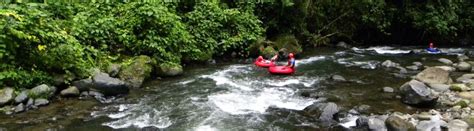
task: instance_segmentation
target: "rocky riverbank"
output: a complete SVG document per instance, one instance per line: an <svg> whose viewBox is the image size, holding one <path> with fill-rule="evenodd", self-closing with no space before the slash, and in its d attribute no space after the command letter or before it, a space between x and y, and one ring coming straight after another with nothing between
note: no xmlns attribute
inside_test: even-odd
<svg viewBox="0 0 474 131"><path fill-rule="evenodd" d="M341 123L333 126L343 128L371 130L419 130L423 131L442 130L446 129L459 131L474 129L474 91L474 77L472 65L474 62L468 61L469 57L460 54L455 62L449 59L443 58L437 60L445 65L432 67L424 66L422 62L413 62L412 65L402 66L401 64L386 60L380 64L381 67L393 70L398 70L398 73L393 73L393 75L405 74L410 71L422 71L411 77L411 79L398 88L384 87L380 92L387 93L396 93L396 98L409 107L414 108L420 108L426 110L410 114L395 112L390 112L388 108L386 114L368 114L367 111L371 107L367 105L360 105L348 110L343 110L334 103L318 103L308 107L304 110L303 114L309 115L313 115L323 123ZM339 82L345 78L336 75L331 78ZM305 94L306 98L311 95Z"/></svg>
<svg viewBox="0 0 474 131"><path fill-rule="evenodd" d="M111 64L106 70L102 71L98 69L93 69L93 75L89 78L68 82L60 79L57 85L50 85L42 84L30 89L16 89L7 87L0 90L0 111L8 115L16 114L35 109L48 105L54 99L62 98L95 99L101 103L108 103L116 97L113 97L126 94L131 90L141 87L144 81L152 76L162 76L167 77L181 75L183 71L182 67L178 65L156 64L150 57L142 55L142 56L135 57L118 64Z"/></svg>

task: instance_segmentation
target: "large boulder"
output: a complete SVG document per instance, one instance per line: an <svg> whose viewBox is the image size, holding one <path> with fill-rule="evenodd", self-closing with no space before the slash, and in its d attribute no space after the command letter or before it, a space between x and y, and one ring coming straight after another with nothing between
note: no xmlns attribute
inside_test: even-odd
<svg viewBox="0 0 474 131"><path fill-rule="evenodd" d="M463 62L460 62L457 64L455 66L457 70L462 71L470 72L472 69L472 67L469 63L465 62L461 61Z"/></svg>
<svg viewBox="0 0 474 131"><path fill-rule="evenodd" d="M34 106L39 107L40 106L44 106L49 104L49 101L47 99L39 98L40 99L35 99L34 102Z"/></svg>
<svg viewBox="0 0 474 131"><path fill-rule="evenodd" d="M91 78L86 78L88 79L77 80L79 81L73 81L72 84L74 86L77 88L78 88L78 90L82 92L83 91L89 91L91 87L92 88L94 85L94 84Z"/></svg>
<svg viewBox="0 0 474 131"><path fill-rule="evenodd" d="M119 73L119 78L124 81L132 87L136 88L141 87L145 79L149 77L151 72L153 68L153 61L150 57L143 55L142 55L132 59L131 63L129 64L124 65Z"/></svg>
<svg viewBox="0 0 474 131"><path fill-rule="evenodd" d="M38 86L37 86L33 88L30 90L29 91L28 96L31 98L48 98L52 97L55 93L56 91L56 87L52 86L49 86L45 84L43 84Z"/></svg>
<svg viewBox="0 0 474 131"><path fill-rule="evenodd" d="M433 93L431 89L429 88L423 83L419 81L415 80L412 80L404 84L400 87L400 91L402 98L402 102L407 104L416 105L431 105L435 103L438 97L437 95Z"/></svg>
<svg viewBox="0 0 474 131"><path fill-rule="evenodd" d="M417 74L415 78L420 81L429 84L449 84L451 80L452 81L450 77L449 76L449 72L439 68L430 67Z"/></svg>
<svg viewBox="0 0 474 131"><path fill-rule="evenodd" d="M157 75L162 76L177 76L183 74L183 69L181 65L172 63L163 63L165 64L161 64L155 68L157 73Z"/></svg>
<svg viewBox="0 0 474 131"><path fill-rule="evenodd" d="M98 91L106 95L112 95L125 94L129 92L129 89L126 83L116 78L113 78L108 75L109 74L103 73L96 73L93 77L93 82L94 84L93 89Z"/></svg>
<svg viewBox="0 0 474 131"><path fill-rule="evenodd" d="M441 58L439 59L438 60L438 61L444 64L448 65L452 65L454 63L450 60L445 58Z"/></svg>
<svg viewBox="0 0 474 131"><path fill-rule="evenodd" d="M416 129L414 125L402 117L402 116L395 114L388 117L385 122L386 125L388 130L393 131L401 131L414 130Z"/></svg>
<svg viewBox="0 0 474 131"><path fill-rule="evenodd" d="M0 106L1 106L8 103L12 101L15 97L14 89L12 88L6 87L8 88L1 89L0 92Z"/></svg>

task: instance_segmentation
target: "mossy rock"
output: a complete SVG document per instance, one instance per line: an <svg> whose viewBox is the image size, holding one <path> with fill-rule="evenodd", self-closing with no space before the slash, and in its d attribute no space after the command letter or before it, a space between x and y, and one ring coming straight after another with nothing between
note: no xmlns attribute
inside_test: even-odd
<svg viewBox="0 0 474 131"><path fill-rule="evenodd" d="M282 51L285 55L289 53L299 54L300 53L303 51L302 47L299 43L295 36L293 35L281 35L276 38L274 46L280 51Z"/></svg>
<svg viewBox="0 0 474 131"><path fill-rule="evenodd" d="M464 84L452 84L449 89L453 91L464 91L468 90L468 87Z"/></svg>
<svg viewBox="0 0 474 131"><path fill-rule="evenodd" d="M174 63L165 63L161 64L155 68L156 72L158 76L177 76L183 74L183 67L181 65Z"/></svg>
<svg viewBox="0 0 474 131"><path fill-rule="evenodd" d="M463 108L468 107L470 102L469 100L463 100L465 99L461 100L454 105L457 106L461 106Z"/></svg>
<svg viewBox="0 0 474 131"><path fill-rule="evenodd" d="M122 66L118 75L120 79L124 81L132 87L136 88L141 86L144 80L149 77L152 71L154 62L149 56L141 55L142 56L135 57L129 60L122 64Z"/></svg>
<svg viewBox="0 0 474 131"><path fill-rule="evenodd" d="M47 99L51 97L55 94L56 90L56 87L52 86L49 86L45 84L44 84L37 86L33 88L30 91L29 89L28 96L30 98L43 98Z"/></svg>

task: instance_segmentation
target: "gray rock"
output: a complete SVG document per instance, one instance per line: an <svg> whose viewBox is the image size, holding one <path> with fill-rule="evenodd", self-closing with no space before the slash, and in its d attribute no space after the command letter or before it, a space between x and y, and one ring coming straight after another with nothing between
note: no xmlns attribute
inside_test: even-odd
<svg viewBox="0 0 474 131"><path fill-rule="evenodd" d="M104 73L97 73L93 78L93 82L94 84L93 89L94 89L106 95L112 95L125 94L129 92L129 88L127 87L126 83L116 78L109 77L108 74Z"/></svg>
<svg viewBox="0 0 474 131"><path fill-rule="evenodd" d="M105 97L104 94L103 94L99 92L93 91L89 91L88 94L89 96L96 97Z"/></svg>
<svg viewBox="0 0 474 131"><path fill-rule="evenodd" d="M451 72L455 71L456 69L456 68L449 66L434 66L434 68L439 68L446 71Z"/></svg>
<svg viewBox="0 0 474 131"><path fill-rule="evenodd" d="M429 84L450 84L448 83L452 80L451 79L449 76L449 72L439 68L436 68L430 67L417 74L415 78L416 79L422 82Z"/></svg>
<svg viewBox="0 0 474 131"><path fill-rule="evenodd" d="M352 47L343 41L341 41L337 43L336 46L342 48L347 48L347 49Z"/></svg>
<svg viewBox="0 0 474 131"><path fill-rule="evenodd" d="M1 106L5 104L10 103L15 98L14 89L12 88L7 87L0 90L0 106Z"/></svg>
<svg viewBox="0 0 474 131"><path fill-rule="evenodd" d="M112 77L116 77L119 73L121 68L121 64L117 64L113 63L115 64L110 64L107 69L107 73Z"/></svg>
<svg viewBox="0 0 474 131"><path fill-rule="evenodd" d="M362 104L364 105L357 106L356 110L361 113L366 114L368 114L371 107L368 105Z"/></svg>
<svg viewBox="0 0 474 131"><path fill-rule="evenodd" d="M443 84L429 84L429 87L435 91L440 92L444 92L449 90L450 86L451 85Z"/></svg>
<svg viewBox="0 0 474 131"><path fill-rule="evenodd" d="M330 78L335 81L343 82L348 81L342 76L338 75L334 75Z"/></svg>
<svg viewBox="0 0 474 131"><path fill-rule="evenodd" d="M407 104L416 105L424 105L429 104L427 105L435 104L438 97L438 96L432 93L431 89L430 89L423 83L419 81L415 80L411 80L400 87L400 92L402 96L402 102Z"/></svg>
<svg viewBox="0 0 474 131"><path fill-rule="evenodd" d="M394 91L394 89L390 87L383 87L383 91L389 93L393 93Z"/></svg>
<svg viewBox="0 0 474 131"><path fill-rule="evenodd" d="M420 62L413 62L412 64L416 65L414 66L422 67L424 65Z"/></svg>
<svg viewBox="0 0 474 131"><path fill-rule="evenodd" d="M36 107L47 105L49 104L49 101L47 99L39 98L37 99L35 99L34 102L34 106L38 106Z"/></svg>
<svg viewBox="0 0 474 131"><path fill-rule="evenodd" d="M80 92L78 88L74 86L70 86L70 87L61 91L60 94L63 96L79 96L80 94Z"/></svg>
<svg viewBox="0 0 474 131"><path fill-rule="evenodd" d="M27 101L28 99L28 94L29 90L24 90L19 93L21 94L17 94L19 95L15 97L15 103L23 103Z"/></svg>
<svg viewBox="0 0 474 131"><path fill-rule="evenodd" d="M453 131L467 131L467 129L469 126L467 123L461 120L457 119L453 120L451 120L448 124L448 130Z"/></svg>
<svg viewBox="0 0 474 131"><path fill-rule="evenodd" d="M445 58L441 58L439 59L438 60L438 61L444 64L448 65L452 65L454 63L450 60Z"/></svg>
<svg viewBox="0 0 474 131"><path fill-rule="evenodd" d="M472 67L469 63L465 62L459 62L459 63L455 65L456 69L460 71L465 71L470 72L472 69Z"/></svg>
<svg viewBox="0 0 474 131"><path fill-rule="evenodd" d="M459 55L457 57L459 61L464 61L469 59L469 57L463 54Z"/></svg>
<svg viewBox="0 0 474 131"><path fill-rule="evenodd" d="M413 70L415 70L413 71L419 70L419 66L413 65L411 66L407 66L406 69Z"/></svg>
<svg viewBox="0 0 474 131"><path fill-rule="evenodd" d="M17 105L14 110L15 113L19 113L25 111L25 107L23 103L21 103Z"/></svg>
<svg viewBox="0 0 474 131"><path fill-rule="evenodd" d="M385 124L384 120L377 118L371 117L370 119L369 117L368 124L370 130L379 131L387 131L387 128Z"/></svg>
<svg viewBox="0 0 474 131"><path fill-rule="evenodd" d="M93 81L92 79L88 78L86 79L84 79L72 82L72 85L78 88L80 92L81 90L81 92L84 91L90 91L88 90L94 86Z"/></svg>
<svg viewBox="0 0 474 131"><path fill-rule="evenodd" d="M421 121L417 124L416 129L419 131L441 131L441 128L439 122L433 121Z"/></svg>
<svg viewBox="0 0 474 131"><path fill-rule="evenodd" d="M388 130L393 131L401 131L414 130L415 128L415 126L411 123L410 122L405 120L401 117L397 115L390 115L385 122L386 125Z"/></svg>
<svg viewBox="0 0 474 131"><path fill-rule="evenodd" d="M43 84L38 86L37 86L33 88L29 91L29 97L34 98L49 98L53 96L56 91L56 87L52 86L48 86L48 85Z"/></svg>
<svg viewBox="0 0 474 131"><path fill-rule="evenodd" d="M34 100L31 98L29 98L27 102L26 107L29 108L33 106L34 106Z"/></svg>
<svg viewBox="0 0 474 131"><path fill-rule="evenodd" d="M356 127L368 127L369 125L369 118L365 116L360 116L356 121Z"/></svg>
<svg viewBox="0 0 474 131"><path fill-rule="evenodd" d="M329 103L327 103L325 107L324 107L320 116L319 119L326 122L334 120L333 119L334 114L335 114L339 112L339 108L338 107L335 103L331 102Z"/></svg>
<svg viewBox="0 0 474 131"><path fill-rule="evenodd" d="M401 65L399 64L391 61L391 60L387 60L385 61L381 64L383 68L384 67L388 68L397 67Z"/></svg>

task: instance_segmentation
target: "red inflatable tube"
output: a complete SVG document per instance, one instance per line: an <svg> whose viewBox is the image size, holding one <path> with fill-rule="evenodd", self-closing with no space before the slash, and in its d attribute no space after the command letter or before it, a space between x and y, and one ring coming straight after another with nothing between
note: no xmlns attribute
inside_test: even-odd
<svg viewBox="0 0 474 131"><path fill-rule="evenodd" d="M296 69L285 66L273 66L268 68L269 73L277 75L290 75L294 73L296 71L294 70Z"/></svg>
<svg viewBox="0 0 474 131"><path fill-rule="evenodd" d="M260 61L261 62L257 61L256 60L255 65L258 65L256 66L266 68L270 67L275 66L274 62L270 62Z"/></svg>
<svg viewBox="0 0 474 131"><path fill-rule="evenodd" d="M259 67L268 68L268 67L275 66L275 63L267 60L264 60L263 57L260 56L259 59L258 57L254 64Z"/></svg>

